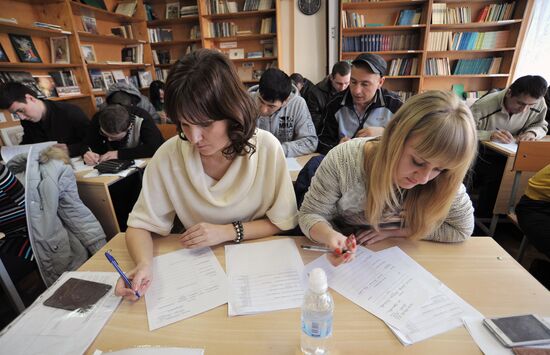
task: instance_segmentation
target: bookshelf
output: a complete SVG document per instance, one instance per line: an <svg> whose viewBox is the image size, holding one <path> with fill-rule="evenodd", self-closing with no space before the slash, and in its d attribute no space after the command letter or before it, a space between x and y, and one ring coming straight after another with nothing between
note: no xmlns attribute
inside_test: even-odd
<svg viewBox="0 0 550 355"><path fill-rule="evenodd" d="M519 53L527 27L534 0L478 0L474 1L458 0L390 0L377 2L344 0L340 5L340 60L353 60L360 52L371 52L381 55L388 63L388 69L393 65L399 68L386 78L384 86L393 91L401 92L403 97L432 89L451 90L454 85L462 87L466 92L481 92L496 88L503 88L511 83ZM411 68L412 63L417 64L417 68Z"/></svg>
<svg viewBox="0 0 550 355"><path fill-rule="evenodd" d="M214 48L226 53L235 65L238 73L244 84L248 86L257 84L262 73L269 67L279 67L278 51L280 38L279 31L280 27L279 16L280 0L256 0L223 1L208 0L199 2L199 13L202 38L202 44L204 48Z"/></svg>

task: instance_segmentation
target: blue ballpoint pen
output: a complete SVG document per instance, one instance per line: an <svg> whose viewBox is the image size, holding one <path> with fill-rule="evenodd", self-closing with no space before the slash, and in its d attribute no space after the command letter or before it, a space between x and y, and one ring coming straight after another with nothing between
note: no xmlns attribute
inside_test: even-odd
<svg viewBox="0 0 550 355"><path fill-rule="evenodd" d="M114 267L124 281L128 288L132 289L132 285L130 281L123 271L120 268L115 258L110 254L110 250L109 250L105 252L105 255L108 260ZM139 298L141 297L138 291L134 291L136 296Z"/></svg>

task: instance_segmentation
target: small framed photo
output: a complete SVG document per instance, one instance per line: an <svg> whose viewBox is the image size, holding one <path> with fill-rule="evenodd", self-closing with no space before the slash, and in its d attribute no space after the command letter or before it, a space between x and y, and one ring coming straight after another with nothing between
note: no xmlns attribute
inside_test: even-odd
<svg viewBox="0 0 550 355"><path fill-rule="evenodd" d="M83 56L87 64L88 63L96 63L97 61L95 51L93 45L81 45L82 53Z"/></svg>
<svg viewBox="0 0 550 355"><path fill-rule="evenodd" d="M24 35L8 34L11 42L18 57L21 62L38 63L43 63L36 48L30 36Z"/></svg>
<svg viewBox="0 0 550 355"><path fill-rule="evenodd" d="M82 16L82 20L83 26L84 31L90 33L94 34L98 34L96 19L93 17L86 16Z"/></svg>
<svg viewBox="0 0 550 355"><path fill-rule="evenodd" d="M9 59L3 48L1 44L0 45L0 62L9 62Z"/></svg>
<svg viewBox="0 0 550 355"><path fill-rule="evenodd" d="M23 128L20 124L16 126L8 127L0 129L0 135L3 142L5 146L10 146L19 145L21 142L23 138L24 130L23 132Z"/></svg>
<svg viewBox="0 0 550 355"><path fill-rule="evenodd" d="M231 48L233 49L229 49L229 58L232 59L244 59L245 55L244 52L244 48Z"/></svg>
<svg viewBox="0 0 550 355"><path fill-rule="evenodd" d="M105 88L108 90L114 83L115 85L115 80L113 74L109 71L105 71L101 73L103 78Z"/></svg>
<svg viewBox="0 0 550 355"><path fill-rule="evenodd" d="M54 64L70 64L70 59L69 42L67 36L61 37L50 37L51 53L51 62Z"/></svg>
<svg viewBox="0 0 550 355"><path fill-rule="evenodd" d="M179 14L180 13L179 2L175 2L171 3L166 3L166 19L177 19L180 17Z"/></svg>

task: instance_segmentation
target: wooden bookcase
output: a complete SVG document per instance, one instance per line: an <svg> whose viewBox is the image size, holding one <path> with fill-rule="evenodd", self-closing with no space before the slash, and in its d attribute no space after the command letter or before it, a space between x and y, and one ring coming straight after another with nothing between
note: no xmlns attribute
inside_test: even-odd
<svg viewBox="0 0 550 355"><path fill-rule="evenodd" d="M77 0L10 0L2 9L1 18L15 18L18 24L0 21L0 42L10 62L0 62L0 71L24 71L34 75L47 75L53 71L72 71L82 94L74 96L48 98L51 100L63 100L78 105L91 117L96 111L96 102L104 99L105 91L94 89L89 71L122 71L127 78L136 71L149 72L152 79L162 79L162 71L168 69L172 63L186 53L197 48L214 48L233 56L233 61L245 84L252 85L258 83L258 77L267 67L279 65L277 52L279 47L279 12L280 0L272 0L270 9L255 11L243 11L244 4L271 4L267 1L236 0L232 2L239 12L211 14L210 1L179 0L180 6L198 6L197 14L166 20L166 8L173 0L137 0L135 13L131 16L115 14L116 5L123 0L104 0L106 10L84 4ZM42 61L38 63L20 62L7 34L30 36ZM64 64L51 63L50 38L66 36L69 44L70 63ZM143 64L121 64L121 51L124 47L143 45ZM211 25L220 22L234 23L240 32L233 36L224 37L213 35L210 30ZM148 30L157 28L168 29L172 34L172 41L151 43ZM160 51L165 50L170 52L170 63L154 65L152 50ZM112 27L131 27L133 38L122 38L111 34ZM97 62L87 62L80 47L92 45L94 50ZM5 122L0 122L0 129L20 125L7 111L3 111ZM95 18L96 34L85 30L83 17ZM63 31L35 27L33 22L42 22L60 26ZM262 19L270 18L274 28L261 33ZM146 3L157 16L157 20L147 21ZM192 30L200 32L198 38L190 38ZM239 51L232 51L236 48L242 50L243 58L239 58ZM142 94L148 94L148 88L141 88ZM255 53L255 58L248 58L246 54ZM227 2L218 1L218 6Z"/></svg>
<svg viewBox="0 0 550 355"><path fill-rule="evenodd" d="M387 76L384 86L391 90L404 92L417 93L433 89L450 90L454 84L464 85L464 91L485 91L494 88L503 88L511 83L519 53L528 24L534 0L515 0L515 7L510 20L486 22L474 22L451 24L432 24L433 9L441 4L449 9L462 7L470 9L471 21L476 21L479 13L485 6L510 3L510 0L477 0L473 1L459 0L384 0L377 2L362 1L362 2L340 1L340 60L353 60L360 52L371 52L381 55L388 63L388 69L392 60L399 58L416 58L418 65L415 75L399 75ZM429 50L430 35L439 32L476 32L483 33L495 31L508 31L503 45L489 49L467 50L453 50L435 51ZM499 71L495 74L447 75L427 75L426 66L429 58L447 58L452 70L459 60L501 57L502 59ZM350 45L350 37L368 35L376 41L376 35L399 36L416 35L416 41L398 49L390 50L375 50L357 50L357 46ZM418 10L420 17L419 23L410 25L395 25L402 10ZM365 27L345 28L343 11L347 11L346 18L351 13L362 15L367 25Z"/></svg>

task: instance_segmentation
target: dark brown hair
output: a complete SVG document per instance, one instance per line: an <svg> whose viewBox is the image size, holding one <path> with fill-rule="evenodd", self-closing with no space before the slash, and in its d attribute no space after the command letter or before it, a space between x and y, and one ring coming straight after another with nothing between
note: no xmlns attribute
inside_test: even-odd
<svg viewBox="0 0 550 355"><path fill-rule="evenodd" d="M254 102L242 84L233 65L227 57L219 52L206 49L199 49L178 60L172 67L167 78L165 89L165 109L168 117L176 118L180 123L183 119L191 124L206 125L212 120L217 121L228 120L228 134L231 144L223 150L223 155L230 160L237 155L254 154L255 146L249 142L255 131L257 114L257 108ZM181 125L177 126L181 137Z"/></svg>

